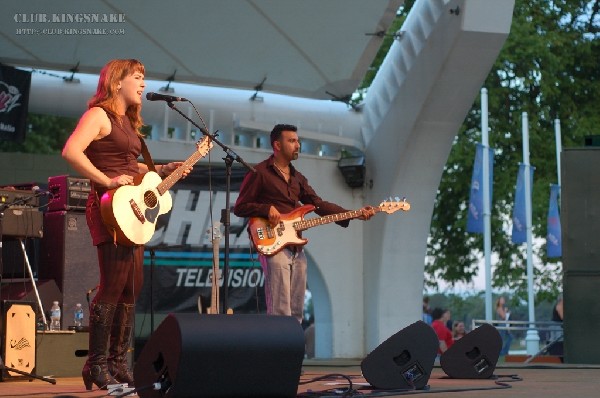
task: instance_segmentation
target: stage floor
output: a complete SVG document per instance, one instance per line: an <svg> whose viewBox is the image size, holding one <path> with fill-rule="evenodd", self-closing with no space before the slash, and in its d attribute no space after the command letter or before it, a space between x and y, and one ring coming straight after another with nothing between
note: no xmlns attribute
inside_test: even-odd
<svg viewBox="0 0 600 398"><path fill-rule="evenodd" d="M494 373L496 380L489 379L483 380L477 379L463 380L446 378L441 368L435 366L428 381L429 389L407 392L411 394L435 394L436 398L454 397L519 398L578 397L600 397L600 365L546 365L538 364L530 366L512 365L514 366L498 365ZM89 392L85 390L81 378L77 377L57 378L55 385L36 379L32 381L11 379L0 383L0 397L70 398L107 396L107 391L97 390ZM317 392L330 389L342 389L348 386L346 378L337 376L323 380L302 384L316 378L331 374L344 375L353 382L355 388L359 388L364 379L361 375L358 361L322 361L314 360L303 363L298 394L308 391ZM399 397L408 393L376 391L375 396ZM359 396L369 396L369 390L359 390ZM342 396L334 393L327 396Z"/></svg>

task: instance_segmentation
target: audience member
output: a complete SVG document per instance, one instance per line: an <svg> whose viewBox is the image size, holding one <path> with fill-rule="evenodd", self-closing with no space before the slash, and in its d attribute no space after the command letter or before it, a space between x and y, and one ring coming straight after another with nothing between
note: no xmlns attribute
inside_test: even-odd
<svg viewBox="0 0 600 398"><path fill-rule="evenodd" d="M452 334L454 341L456 341L465 336L466 334L465 326L464 322L460 321L454 321L453 323Z"/></svg>
<svg viewBox="0 0 600 398"><path fill-rule="evenodd" d="M503 343L500 355L506 355L508 354L513 337L508 328L511 325L508 323L502 323L498 325L498 330L502 338ZM505 305L505 298L501 295L496 302L496 311L497 319L503 321L508 321L510 317L509 309Z"/></svg>
<svg viewBox="0 0 600 398"><path fill-rule="evenodd" d="M436 308L432 311L432 316L433 320L431 325L435 332L438 337L439 343L438 354L442 354L449 348L453 345L454 341L452 336L452 332L447 328L446 323L450 319L451 315L450 310L446 309Z"/></svg>
<svg viewBox="0 0 600 398"><path fill-rule="evenodd" d="M552 319L551 320L555 322L563 322L563 299L562 294L558 296L557 301L553 309Z"/></svg>
<svg viewBox="0 0 600 398"><path fill-rule="evenodd" d="M553 309L552 317L551 319L554 323L550 331L549 335L548 348L548 354L553 355L560 357L562 363L564 354L563 335L563 330L562 326L563 320L563 296L559 295Z"/></svg>
<svg viewBox="0 0 600 398"><path fill-rule="evenodd" d="M303 318L303 324L305 343L305 358L315 358L315 330L314 317L311 313L309 319Z"/></svg>
<svg viewBox="0 0 600 398"><path fill-rule="evenodd" d="M428 323L426 324L431 325L433 318L432 320L431 310L429 304L429 297L427 296L423 296L423 301L422 318L423 322Z"/></svg>

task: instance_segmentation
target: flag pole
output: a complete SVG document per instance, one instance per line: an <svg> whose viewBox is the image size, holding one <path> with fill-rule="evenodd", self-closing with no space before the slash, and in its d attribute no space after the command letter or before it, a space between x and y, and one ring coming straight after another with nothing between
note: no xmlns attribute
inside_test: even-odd
<svg viewBox="0 0 600 398"><path fill-rule="evenodd" d="M488 94L486 88L481 88L481 125L482 135L483 157L483 174L482 178L483 198L484 245L485 277L485 317L486 321L492 321L492 299L491 276L491 213L490 198L489 142L488 113Z"/></svg>
<svg viewBox="0 0 600 398"><path fill-rule="evenodd" d="M522 130L523 152L523 163L525 167L524 174L524 186L525 204L526 224L527 246L527 274L528 296L529 324L529 328L526 335L526 348L527 354L532 356L539 352L539 342L540 340L538 332L535 326L535 310L533 280L533 264L532 241L532 218L531 177L529 153L529 142L528 119L527 112L522 112Z"/></svg>
<svg viewBox="0 0 600 398"><path fill-rule="evenodd" d="M561 167L560 154L562 150L561 135L561 130L560 119L555 119L554 122L555 134L556 148L557 170L557 174L559 189L559 196L560 198L561 176Z"/></svg>

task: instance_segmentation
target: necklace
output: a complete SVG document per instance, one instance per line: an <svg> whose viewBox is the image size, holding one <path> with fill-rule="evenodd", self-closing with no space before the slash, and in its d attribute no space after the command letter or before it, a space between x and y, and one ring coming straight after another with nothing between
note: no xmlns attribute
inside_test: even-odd
<svg viewBox="0 0 600 398"><path fill-rule="evenodd" d="M273 165L282 173L286 175L289 175L290 174L289 171L287 172L283 170L274 162Z"/></svg>

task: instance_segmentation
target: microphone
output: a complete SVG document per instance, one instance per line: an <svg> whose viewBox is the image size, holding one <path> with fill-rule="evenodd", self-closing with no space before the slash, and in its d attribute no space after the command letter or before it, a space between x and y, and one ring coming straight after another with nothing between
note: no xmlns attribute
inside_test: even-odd
<svg viewBox="0 0 600 398"><path fill-rule="evenodd" d="M150 101L159 101L176 102L181 101L185 102L189 102L189 100L185 98L162 94L152 92L148 92L146 96L146 99Z"/></svg>
<svg viewBox="0 0 600 398"><path fill-rule="evenodd" d="M52 196L51 192L43 190L38 186L36 185L31 188L32 193L33 191L34 196Z"/></svg>

